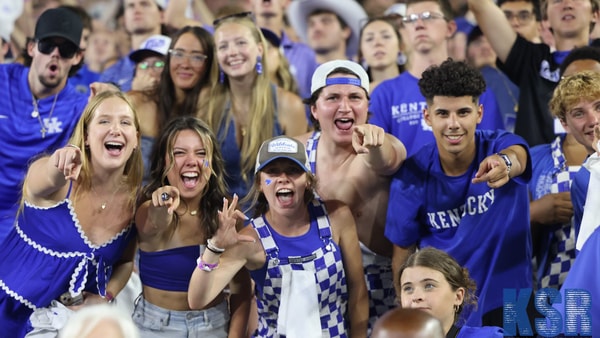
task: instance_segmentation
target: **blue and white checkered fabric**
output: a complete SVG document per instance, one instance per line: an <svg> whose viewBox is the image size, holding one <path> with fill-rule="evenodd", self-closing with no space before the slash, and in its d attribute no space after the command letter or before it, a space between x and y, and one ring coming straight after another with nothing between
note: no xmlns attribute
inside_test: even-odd
<svg viewBox="0 0 600 338"><path fill-rule="evenodd" d="M283 273L293 270L313 271L315 275L315 281L318 285L322 337L347 337L344 317L347 311L348 293L346 279L340 250L331 237L331 230L324 206L317 200L308 207L313 208L316 212L320 238L323 242L323 246L304 257L279 257L279 250L270 231L262 217L257 218L252 221L252 225L256 229L266 253L267 259L267 272L263 288L263 295L258 300L259 322L255 337L284 337L277 333L277 320L279 309L281 293L282 277ZM310 256L315 258L306 260Z"/></svg>
<svg viewBox="0 0 600 338"><path fill-rule="evenodd" d="M393 276L391 264L391 258L386 257L375 254L361 243L361 251L366 284L369 297L369 329L371 329L377 319L386 312L391 309L396 307L396 299L395 290L393 284ZM316 159L318 142L320 137L320 132L315 132L307 141L306 147L310 166L313 173L316 173Z"/></svg>
<svg viewBox="0 0 600 338"><path fill-rule="evenodd" d="M548 258L546 266L538 284L539 289L548 287L560 289L575 259L575 236L572 217L571 222L564 224L555 230L552 237L552 240L548 254ZM551 188L551 193L556 193L570 191L571 181L580 168L580 166L567 166L566 160L562 151L560 136L552 144L552 155L556 171L553 177Z"/></svg>

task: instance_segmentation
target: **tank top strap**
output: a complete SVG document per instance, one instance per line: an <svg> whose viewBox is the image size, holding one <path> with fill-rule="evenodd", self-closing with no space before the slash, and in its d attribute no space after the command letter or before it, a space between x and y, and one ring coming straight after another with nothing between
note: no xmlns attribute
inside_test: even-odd
<svg viewBox="0 0 600 338"><path fill-rule="evenodd" d="M70 195L72 191L73 182L71 179L69 182L69 187L65 198L68 199L69 199Z"/></svg>

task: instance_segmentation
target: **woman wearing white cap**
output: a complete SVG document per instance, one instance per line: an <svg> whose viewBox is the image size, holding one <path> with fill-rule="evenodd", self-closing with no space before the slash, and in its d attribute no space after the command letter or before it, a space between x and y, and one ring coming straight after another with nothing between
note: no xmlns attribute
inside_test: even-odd
<svg viewBox="0 0 600 338"><path fill-rule="evenodd" d="M236 224L245 220L245 216L236 210L237 198L229 205L226 200L221 212L219 228L207 244L208 249L198 258L198 268L193 272L188 295L190 306L201 307L209 303L220 292L240 269L246 267L253 277L259 312L258 330L253 335L259 337L367 337L368 303L354 219L348 207L337 201L323 202L316 198L313 190L317 181L310 170L304 145L296 140L282 136L263 142L257 157L254 184L250 193L255 217L248 226L236 233Z"/></svg>

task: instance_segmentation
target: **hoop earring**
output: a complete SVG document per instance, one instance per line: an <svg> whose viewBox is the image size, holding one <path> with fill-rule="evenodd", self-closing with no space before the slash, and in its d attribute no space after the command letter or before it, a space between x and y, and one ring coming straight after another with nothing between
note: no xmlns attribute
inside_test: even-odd
<svg viewBox="0 0 600 338"><path fill-rule="evenodd" d="M460 309L460 306L455 304L453 307L454 307L454 310L455 314L458 314Z"/></svg>
<svg viewBox="0 0 600 338"><path fill-rule="evenodd" d="M259 75L263 73L262 61L262 57L261 56L257 56L256 70L257 74L259 74Z"/></svg>

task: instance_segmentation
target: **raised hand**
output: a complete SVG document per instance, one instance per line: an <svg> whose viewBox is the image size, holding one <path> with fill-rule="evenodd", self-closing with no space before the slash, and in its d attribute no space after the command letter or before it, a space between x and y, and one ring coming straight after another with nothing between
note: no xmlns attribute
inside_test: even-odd
<svg viewBox="0 0 600 338"><path fill-rule="evenodd" d="M238 196L235 194L230 204L226 198L223 199L224 202L222 210L219 211L219 227L212 239L214 245L220 248L226 249L231 247L240 242L253 242L255 241L253 237L246 235L242 235L238 234L236 225L238 221L243 221L248 219L241 211L237 209Z"/></svg>
<svg viewBox="0 0 600 338"><path fill-rule="evenodd" d="M78 146L71 145L67 146L59 149L54 152L51 158L51 160L54 165L59 171L63 173L65 180L69 180L76 181L78 177L82 167L82 153Z"/></svg>
<svg viewBox="0 0 600 338"><path fill-rule="evenodd" d="M507 183L510 179L508 167L507 167L505 162L501 159L499 155L494 154L487 157L480 163L479 168L475 176L472 180L472 183L476 183L487 182L488 186L492 188L498 188L502 186Z"/></svg>
<svg viewBox="0 0 600 338"><path fill-rule="evenodd" d="M385 132L381 127L369 124L365 124L361 125L355 126L353 128L352 144L355 151L359 154L365 154L369 153L369 149L372 148L381 147L383 144L385 136Z"/></svg>
<svg viewBox="0 0 600 338"><path fill-rule="evenodd" d="M180 203L180 192L175 186L166 186L160 187L152 193L152 205L157 208L166 207L169 215L172 215L175 210L176 210Z"/></svg>

